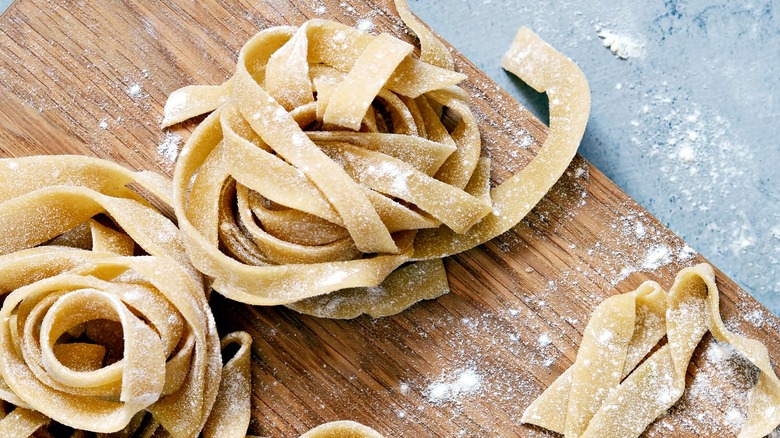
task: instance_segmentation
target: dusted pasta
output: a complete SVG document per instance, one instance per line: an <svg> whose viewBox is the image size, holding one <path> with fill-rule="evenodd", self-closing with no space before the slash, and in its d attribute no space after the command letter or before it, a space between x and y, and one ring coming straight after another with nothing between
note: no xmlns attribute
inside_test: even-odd
<svg viewBox="0 0 780 438"><path fill-rule="evenodd" d="M420 299L436 297L448 291L442 258L472 248L512 228L531 210L566 169L581 139L589 111L589 91L583 74L572 62L525 29L520 32L504 65L538 90L550 94L551 127L546 141L531 163L496 187L491 188L489 158L482 156L479 128L468 104L468 95L455 85L466 78L453 70L453 60L445 46L398 1L401 16L421 39L421 59L411 57L413 46L385 34L373 36L331 21L311 20L298 27L277 27L264 30L247 42L240 52L235 75L220 86L189 86L173 92L165 105L164 127L213 110L195 130L181 152L174 172L174 205L193 265L213 279L212 287L229 298L256 305L284 304L304 313L348 319L364 312L377 317L397 313ZM421 271L436 281L417 281Z"/></svg>
<svg viewBox="0 0 780 438"><path fill-rule="evenodd" d="M382 438L383 436L371 428L356 422L343 420L345 421L334 421L318 426L304 434L299 438Z"/></svg>
<svg viewBox="0 0 780 438"><path fill-rule="evenodd" d="M680 271L668 295L656 282L646 282L633 292L608 298L596 308L585 330L575 363L526 409L521 421L541 426L569 437L624 437L639 436L651 422L676 403L685 390L685 375L694 350L708 330L719 340L730 344L761 371L758 380L750 395L747 419L739 436L744 438L763 437L780 425L780 383L770 363L767 349L761 342L727 331L721 319L719 309L719 296L712 268L705 263ZM668 343L649 354L664 335Z"/></svg>
<svg viewBox="0 0 780 438"><path fill-rule="evenodd" d="M8 412L0 422L0 436L26 437L53 420L72 429L105 433L118 432L150 436L160 428L175 437L195 437L206 427L204 436L245 437L249 419L249 385L230 382L249 382L249 336L238 332L225 338L240 345L238 353L223 367L220 343L200 275L188 262L177 227L128 186L133 184L156 196L162 204L170 203L170 191L164 178L148 172L131 172L119 165L93 158L70 156L0 159L0 228L6 231L0 238L0 294L4 295L0 321L0 395Z"/></svg>

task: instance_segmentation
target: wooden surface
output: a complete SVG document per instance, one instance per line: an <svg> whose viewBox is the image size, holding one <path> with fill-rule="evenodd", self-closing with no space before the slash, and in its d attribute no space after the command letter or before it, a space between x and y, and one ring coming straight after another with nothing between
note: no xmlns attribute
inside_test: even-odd
<svg viewBox="0 0 780 438"><path fill-rule="evenodd" d="M519 425L519 418L528 403L572 363L586 322L595 305L611 294L629 291L648 278L670 287L676 270L701 261L684 244L579 156L553 190L521 224L493 241L446 261L452 293L389 318L334 321L303 317L287 309L250 307L213 296L212 305L222 330L246 329L254 338L254 380L252 433L276 437L297 435L327 420L346 419L361 421L390 436L513 436L546 435L541 429ZM110 159L137 169L151 169L170 174L173 165L157 151L167 135L158 127L167 93L186 84L218 84L231 75L240 46L258 30L277 24L299 25L308 18L329 18L351 25L370 19L374 32L389 31L409 40L389 1L225 1L131 2L109 1L45 3L41 1L17 0L0 20L0 157L73 152ZM680 402L647 430L650 436L734 435L744 418L745 396L756 375L748 365L707 336L696 352L687 378L691 388ZM456 66L470 77L466 86L479 119L486 149L494 158L497 182L529 161L544 136L544 127L466 60L459 57ZM727 327L767 343L774 363L780 363L780 322L726 277L719 275L722 311ZM175 131L185 137L194 125L188 123ZM534 137L530 148L522 147L525 136Z"/></svg>

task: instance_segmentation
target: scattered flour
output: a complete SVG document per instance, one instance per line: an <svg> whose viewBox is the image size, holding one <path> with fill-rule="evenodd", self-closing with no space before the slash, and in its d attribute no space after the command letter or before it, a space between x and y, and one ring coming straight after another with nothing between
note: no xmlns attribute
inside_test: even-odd
<svg viewBox="0 0 780 438"><path fill-rule="evenodd" d="M714 364L717 364L731 357L735 352L733 348L728 344L722 343L716 341L709 345L706 351L706 356L708 361Z"/></svg>
<svg viewBox="0 0 780 438"><path fill-rule="evenodd" d="M687 163L691 163L694 162L696 154L693 148L688 144L684 144L686 145L681 146L678 152L678 158Z"/></svg>
<svg viewBox="0 0 780 438"><path fill-rule="evenodd" d="M546 347L548 346L553 342L548 334L544 333L544 334L540 335L538 339L538 343L540 347Z"/></svg>
<svg viewBox="0 0 780 438"><path fill-rule="evenodd" d="M634 39L624 35L619 35L603 28L601 29L597 29L598 36L602 39L603 46L607 48L617 57L621 59L626 59L639 57L643 55L644 51L643 45Z"/></svg>
<svg viewBox="0 0 780 438"><path fill-rule="evenodd" d="M741 428L744 423L746 418L740 410L735 408L732 408L726 413L725 420L727 424L739 428Z"/></svg>
<svg viewBox="0 0 780 438"><path fill-rule="evenodd" d="M478 391L482 385L482 376L478 374L474 369L469 368L457 371L455 375L448 378L444 378L429 385L427 391L427 398L429 402L434 403L450 402L456 401L457 397L463 394L472 394Z"/></svg>
<svg viewBox="0 0 780 438"><path fill-rule="evenodd" d="M182 140L181 136L175 133L167 132L163 141L157 146L157 151L161 159L166 166L172 167L178 157L179 151L179 146Z"/></svg>
<svg viewBox="0 0 780 438"><path fill-rule="evenodd" d="M374 23L369 19L361 19L360 21L359 19L357 26L356 26L358 30L365 32L370 32L374 27Z"/></svg>
<svg viewBox="0 0 780 438"><path fill-rule="evenodd" d="M642 264L642 269L653 271L671 262L671 249L664 245L657 245L650 248L644 261Z"/></svg>
<svg viewBox="0 0 780 438"><path fill-rule="evenodd" d="M142 87L141 85L136 83L131 85L126 89L126 93L130 96L136 98L138 98L142 96Z"/></svg>
<svg viewBox="0 0 780 438"><path fill-rule="evenodd" d="M108 129L109 126L106 120L104 119L99 122L99 127L102 129Z"/></svg>

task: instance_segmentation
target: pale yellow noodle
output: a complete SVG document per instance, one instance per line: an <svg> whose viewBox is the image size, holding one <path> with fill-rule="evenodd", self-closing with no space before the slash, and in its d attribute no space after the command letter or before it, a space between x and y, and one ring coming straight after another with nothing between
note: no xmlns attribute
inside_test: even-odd
<svg viewBox="0 0 780 438"><path fill-rule="evenodd" d="M351 421L344 420L330 422L317 427L303 434L300 438L381 438L384 437L373 429L359 423Z"/></svg>
<svg viewBox="0 0 780 438"><path fill-rule="evenodd" d="M766 436L780 424L780 383L770 363L767 348L761 343L726 330L719 314L719 296L712 268L705 263L679 272L668 294L655 282L646 282L633 292L608 298L597 307L586 327L575 363L525 410L521 421L541 426L569 437L628 437L641 435L648 425L674 405L684 392L686 372L694 350L708 330L719 340L730 344L761 371L757 382L750 395L747 418L739 436L745 438ZM645 359L665 334L668 342Z"/></svg>

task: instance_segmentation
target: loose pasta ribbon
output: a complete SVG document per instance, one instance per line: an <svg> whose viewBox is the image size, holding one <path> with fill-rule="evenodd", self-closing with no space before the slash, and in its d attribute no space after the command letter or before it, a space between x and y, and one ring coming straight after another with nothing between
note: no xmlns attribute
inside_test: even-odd
<svg viewBox="0 0 780 438"><path fill-rule="evenodd" d="M632 292L608 298L596 308L585 330L575 363L529 406L523 414L522 420L571 437L626 437L639 436L651 422L676 403L685 390L685 375L694 350L708 330L719 340L730 344L761 371L758 380L750 396L746 422L740 433L741 438L763 437L780 425L780 382L771 365L767 349L761 342L728 331L723 324L719 310L719 296L713 269L706 263L679 272L668 294L656 282L648 281ZM668 339L666 344L647 356L664 335Z"/></svg>

